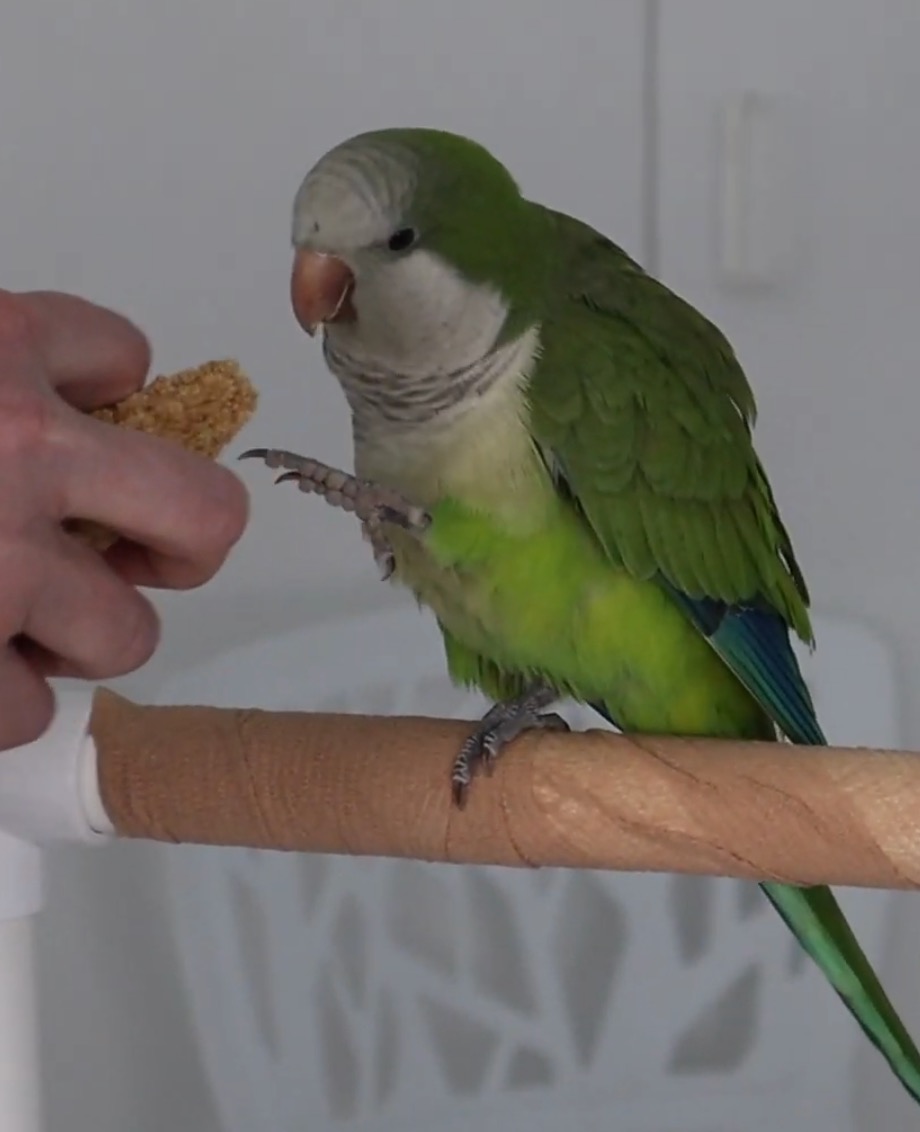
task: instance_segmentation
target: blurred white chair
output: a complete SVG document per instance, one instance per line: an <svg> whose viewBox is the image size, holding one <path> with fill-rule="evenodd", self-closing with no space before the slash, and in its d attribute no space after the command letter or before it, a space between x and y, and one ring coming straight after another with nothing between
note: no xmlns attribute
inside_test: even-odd
<svg viewBox="0 0 920 1132"><path fill-rule="evenodd" d="M415 1131L465 1129L540 1132L572 1127L591 1132L773 1132L777 1129L854 1132L850 1085L855 1058L876 1056L824 982L753 885L733 881L551 870L539 872L177 846L166 854L178 952L204 1060L225 1132ZM433 620L411 606L320 623L257 641L177 674L158 691L160 702L476 716L483 702L449 687ZM898 746L892 659L883 644L856 624L819 618L816 657L802 655L819 712L832 743ZM844 904L871 959L878 960L889 896L847 890ZM600 726L592 712L565 713L579 726Z"/></svg>

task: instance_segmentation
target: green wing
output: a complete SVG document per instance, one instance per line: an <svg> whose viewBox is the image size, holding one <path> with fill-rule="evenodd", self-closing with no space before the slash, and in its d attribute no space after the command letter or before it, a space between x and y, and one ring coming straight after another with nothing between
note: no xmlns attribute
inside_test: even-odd
<svg viewBox="0 0 920 1132"><path fill-rule="evenodd" d="M583 223L555 212L562 249L558 275L563 284L543 326L543 352L531 389L532 430L547 459L561 472L608 556L640 579L658 576L690 599L707 599L733 605L763 600L804 640L811 642L807 589L750 435L756 412L752 391L729 344L719 330L693 308L647 274L618 247Z"/></svg>
<svg viewBox="0 0 920 1132"><path fill-rule="evenodd" d="M543 351L531 383L531 425L536 442L562 489L568 492L610 559L636 577L660 583L785 734L798 744L826 742L789 639L789 628L811 643L807 589L751 438L755 409L753 394L728 342L708 320L646 273L620 249L586 225L558 213L551 213L562 248L556 276L560 281L542 328Z"/></svg>

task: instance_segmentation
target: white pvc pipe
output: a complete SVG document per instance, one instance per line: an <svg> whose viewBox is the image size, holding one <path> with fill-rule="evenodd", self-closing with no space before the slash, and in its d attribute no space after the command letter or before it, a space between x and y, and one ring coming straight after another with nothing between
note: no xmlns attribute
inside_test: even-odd
<svg viewBox="0 0 920 1132"><path fill-rule="evenodd" d="M0 1132L43 1132L33 937L35 918L43 903L40 844L61 841L106 843L111 827L101 803L95 769L95 749L88 732L93 688L58 689L56 715L48 731L38 741L13 750L0 752Z"/></svg>

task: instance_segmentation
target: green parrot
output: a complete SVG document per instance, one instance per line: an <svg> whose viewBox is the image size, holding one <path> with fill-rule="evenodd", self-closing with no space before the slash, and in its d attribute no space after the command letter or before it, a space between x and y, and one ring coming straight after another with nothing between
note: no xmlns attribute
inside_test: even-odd
<svg viewBox="0 0 920 1132"><path fill-rule="evenodd" d="M324 356L351 406L355 476L280 449L248 451L333 503L357 512L382 568L432 610L442 631L451 680L480 689L496 703L461 749L451 775L455 798L462 805L474 773L528 728L565 728L559 716L544 710L562 696L586 703L624 732L826 743L790 642L790 631L811 644L808 589L751 438L756 405L744 372L721 331L608 239L577 219L525 199L507 168L470 139L435 130L399 128L361 134L333 148L308 172L294 200L291 296L296 318L311 335L322 325ZM912 1096L920 1101L920 1056L828 888L765 883L762 890Z"/></svg>

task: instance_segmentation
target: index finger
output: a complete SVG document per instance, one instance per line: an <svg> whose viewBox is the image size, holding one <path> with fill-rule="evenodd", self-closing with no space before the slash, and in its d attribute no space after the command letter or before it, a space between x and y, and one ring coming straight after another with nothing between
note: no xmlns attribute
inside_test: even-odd
<svg viewBox="0 0 920 1132"><path fill-rule="evenodd" d="M81 410L90 410L122 399L141 387L149 370L151 351L147 337L130 320L114 311L70 294L46 291L36 291L16 295L0 294L0 302L17 301L25 310L32 332L32 342L46 369L47 378L65 400Z"/></svg>
<svg viewBox="0 0 920 1132"><path fill-rule="evenodd" d="M182 589L203 583L214 574L244 530L248 514L248 496L241 480L228 469L169 440L72 414L76 419L58 441L62 452L62 517L94 520L147 550L148 568L164 585Z"/></svg>

